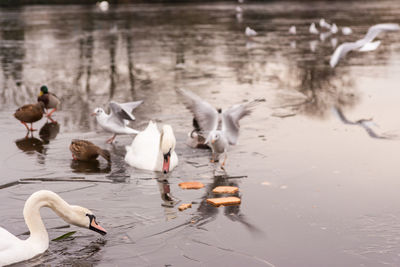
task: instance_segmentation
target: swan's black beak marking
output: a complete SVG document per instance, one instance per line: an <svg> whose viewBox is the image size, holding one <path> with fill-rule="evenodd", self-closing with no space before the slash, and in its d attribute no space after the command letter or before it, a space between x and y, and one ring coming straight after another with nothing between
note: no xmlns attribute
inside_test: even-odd
<svg viewBox="0 0 400 267"><path fill-rule="evenodd" d="M167 153L163 155L164 157L163 166L162 170L165 175L168 171L169 172L170 163L171 149Z"/></svg>
<svg viewBox="0 0 400 267"><path fill-rule="evenodd" d="M97 225L96 218L93 214L86 214L86 216L88 216L90 220L89 227L89 229L99 233L103 235L105 235L107 233L105 229L98 224Z"/></svg>

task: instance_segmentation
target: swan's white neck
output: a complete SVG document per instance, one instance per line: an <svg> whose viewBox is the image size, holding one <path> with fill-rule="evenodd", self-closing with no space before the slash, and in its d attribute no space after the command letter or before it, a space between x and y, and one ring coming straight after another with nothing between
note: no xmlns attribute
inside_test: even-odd
<svg viewBox="0 0 400 267"><path fill-rule="evenodd" d="M69 204L56 194L50 191L44 190L36 192L29 197L25 204L23 212L24 218L30 232L30 237L25 241L31 243L33 247L44 252L48 248L49 240L47 231L40 215L40 207L49 207L56 213L66 221L69 222L72 215L72 211Z"/></svg>

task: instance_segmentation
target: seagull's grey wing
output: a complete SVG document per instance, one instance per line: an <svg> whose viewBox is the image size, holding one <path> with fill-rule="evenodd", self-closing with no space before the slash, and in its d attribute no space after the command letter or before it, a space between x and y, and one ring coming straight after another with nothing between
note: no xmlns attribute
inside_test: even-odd
<svg viewBox="0 0 400 267"><path fill-rule="evenodd" d="M205 132L209 132L217 129L218 125L218 113L216 109L207 102L203 100L199 97L193 93L182 89L176 89L179 95L183 96L185 106L191 111L200 127L201 131Z"/></svg>
<svg viewBox="0 0 400 267"><path fill-rule="evenodd" d="M330 61L330 65L333 69L336 66L340 59L346 55L346 54L352 50L360 48L364 43L359 41L355 42L346 42L337 47L333 54L332 55Z"/></svg>
<svg viewBox="0 0 400 267"><path fill-rule="evenodd" d="M257 100L244 104L235 105L230 108L222 113L222 130L230 145L236 145L239 134L239 130L240 126L239 124L239 120L246 116L250 114L252 110L251 108L255 106L255 104L261 101Z"/></svg>
<svg viewBox="0 0 400 267"><path fill-rule="evenodd" d="M399 24L393 23L387 23L385 24L379 24L372 26L369 28L367 33L363 39L366 43L369 42L370 42L375 39L377 35L384 31L395 31L400 30L400 28Z"/></svg>
<svg viewBox="0 0 400 267"><path fill-rule="evenodd" d="M119 103L119 106L127 113L135 120L135 118L132 113L134 109L135 109L144 102L142 101L144 100L140 100L140 101L129 102L123 103Z"/></svg>
<svg viewBox="0 0 400 267"><path fill-rule="evenodd" d="M132 114L128 111L125 110L120 104L113 101L112 100L109 104L111 111L111 115L114 121L115 120L119 121L124 125L125 125L124 120L128 120L132 121L135 120L135 119Z"/></svg>

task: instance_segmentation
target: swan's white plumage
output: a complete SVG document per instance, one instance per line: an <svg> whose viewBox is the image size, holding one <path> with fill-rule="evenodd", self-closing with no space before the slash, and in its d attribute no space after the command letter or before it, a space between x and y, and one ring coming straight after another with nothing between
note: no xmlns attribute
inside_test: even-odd
<svg viewBox="0 0 400 267"><path fill-rule="evenodd" d="M24 210L23 212L25 221L30 231L30 236L25 240L21 240L0 226L0 266L12 264L30 259L46 251L49 245L49 237L40 215L40 207L49 207L59 215L65 221L71 224L82 227L89 228L90 221L86 214L93 214L87 209L82 207L70 205L52 191L42 190L32 194L25 203Z"/></svg>
<svg viewBox="0 0 400 267"><path fill-rule="evenodd" d="M161 134L157 127L157 124L150 121L146 129L142 131L135 137L130 146L126 146L127 152L125 156L125 161L130 165L136 168L154 171L162 171L163 163L163 151L161 150L168 151L171 147L170 171L174 169L178 164L178 157L174 150L176 141L171 126L167 125L164 125L163 130L163 134Z"/></svg>

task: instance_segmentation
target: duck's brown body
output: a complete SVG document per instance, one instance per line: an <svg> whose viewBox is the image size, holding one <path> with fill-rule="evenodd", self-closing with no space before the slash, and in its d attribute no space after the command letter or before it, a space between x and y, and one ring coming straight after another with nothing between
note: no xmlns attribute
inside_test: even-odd
<svg viewBox="0 0 400 267"><path fill-rule="evenodd" d="M31 123L38 121L43 117L44 111L44 104L43 102L39 102L35 104L28 104L18 108L14 114L14 117L21 121L27 128L29 130L35 130L31 128L29 129L26 123Z"/></svg>
<svg viewBox="0 0 400 267"><path fill-rule="evenodd" d="M37 101L41 101L45 104L45 108L48 109L58 109L61 102L58 97L54 94L50 93L45 93L38 97Z"/></svg>
<svg viewBox="0 0 400 267"><path fill-rule="evenodd" d="M109 162L111 161L110 155L109 151L101 149L101 148L86 140L72 140L70 147L69 147L74 159L76 160L85 161L89 161L94 160L100 155L106 160Z"/></svg>

